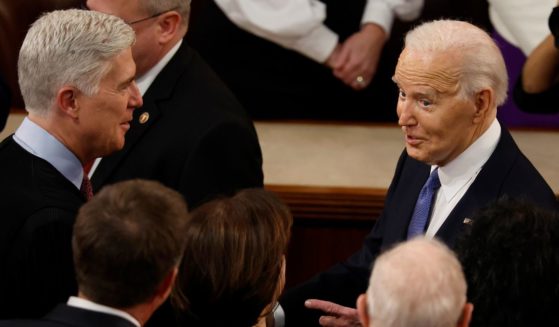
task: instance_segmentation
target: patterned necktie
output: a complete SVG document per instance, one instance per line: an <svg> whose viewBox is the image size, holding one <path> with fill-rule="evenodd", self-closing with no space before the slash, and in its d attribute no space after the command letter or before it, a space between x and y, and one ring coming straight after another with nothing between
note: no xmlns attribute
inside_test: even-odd
<svg viewBox="0 0 559 327"><path fill-rule="evenodd" d="M437 191L441 187L438 172L438 168L434 169L421 190L414 209L413 215L408 228L407 238L409 239L424 233L427 222L429 218L434 197Z"/></svg>
<svg viewBox="0 0 559 327"><path fill-rule="evenodd" d="M81 193L88 202L93 196L92 184L91 183L89 178L86 173L84 173L80 190Z"/></svg>

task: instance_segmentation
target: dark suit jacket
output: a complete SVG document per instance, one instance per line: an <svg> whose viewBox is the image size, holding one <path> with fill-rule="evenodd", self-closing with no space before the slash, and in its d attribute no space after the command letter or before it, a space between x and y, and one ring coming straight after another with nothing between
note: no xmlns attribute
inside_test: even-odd
<svg viewBox="0 0 559 327"><path fill-rule="evenodd" d="M78 189L50 164L44 160L28 153L10 137L0 143L0 199L0 259L0 319L13 318L39 318L52 309L56 304L66 300L68 296L76 293L71 250L71 238L73 225L78 209L85 201Z"/></svg>
<svg viewBox="0 0 559 327"><path fill-rule="evenodd" d="M219 194L229 194L238 189L250 187L259 187L263 186L262 160L260 148L255 130L243 109L232 94L206 64L200 56L184 42L178 51L156 78L145 94L143 107L134 111L134 119L128 132L123 150L103 159L94 174L92 180L94 191L99 190L103 185L134 178L140 178L156 180L182 193L191 208ZM139 122L139 116L149 114L149 119L143 124Z"/></svg>
<svg viewBox="0 0 559 327"><path fill-rule="evenodd" d="M311 326L318 325L318 315L304 308L303 302L309 298L327 299L346 306L354 307L358 295L366 291L371 265L382 250L406 239L407 228L419 193L430 172L430 166L413 159L404 152L399 159L394 177L388 190L383 212L372 231L365 240L362 249L343 263L337 265L307 282L288 291L280 301L286 314L286 324L293 326ZM451 247L464 228L464 218L471 218L475 211L506 194L512 197L524 197L548 208L556 209L557 203L553 192L542 177L518 148L508 131L502 127L500 140L495 150L467 191L436 234L438 238Z"/></svg>
<svg viewBox="0 0 559 327"><path fill-rule="evenodd" d="M65 304L60 304L46 316L39 320L4 321L0 321L0 327L59 327L64 326L87 327L135 327L135 325L129 321L123 318L117 316L83 309L69 306Z"/></svg>

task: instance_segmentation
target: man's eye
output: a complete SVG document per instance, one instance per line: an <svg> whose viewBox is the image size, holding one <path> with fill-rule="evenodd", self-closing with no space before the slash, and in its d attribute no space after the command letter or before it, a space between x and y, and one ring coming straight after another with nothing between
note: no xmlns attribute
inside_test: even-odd
<svg viewBox="0 0 559 327"><path fill-rule="evenodd" d="M422 99L418 101L420 102L419 103L422 107L427 108L431 106L432 104L432 102L430 100Z"/></svg>
<svg viewBox="0 0 559 327"><path fill-rule="evenodd" d="M402 90L400 88L399 93L399 97L403 99L406 97L406 93Z"/></svg>

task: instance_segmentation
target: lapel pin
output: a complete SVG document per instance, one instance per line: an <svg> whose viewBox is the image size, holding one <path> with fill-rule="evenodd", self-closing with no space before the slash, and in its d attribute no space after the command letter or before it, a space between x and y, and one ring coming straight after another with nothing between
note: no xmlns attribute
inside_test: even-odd
<svg viewBox="0 0 559 327"><path fill-rule="evenodd" d="M471 225L473 221L471 221L473 220L469 218L464 218L463 223L463 224L470 225Z"/></svg>
<svg viewBox="0 0 559 327"><path fill-rule="evenodd" d="M141 124L145 124L149 119L149 113L147 112L143 112L139 117L139 123Z"/></svg>

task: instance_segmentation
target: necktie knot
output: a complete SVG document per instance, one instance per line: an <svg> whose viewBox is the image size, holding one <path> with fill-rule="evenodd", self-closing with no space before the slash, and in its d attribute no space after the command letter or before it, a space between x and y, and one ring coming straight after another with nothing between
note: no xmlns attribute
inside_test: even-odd
<svg viewBox="0 0 559 327"><path fill-rule="evenodd" d="M409 239L417 235L423 234L427 225L431 213L433 200L437 191L441 186L438 173L438 167L431 172L429 177L420 191L408 229L408 239Z"/></svg>
<svg viewBox="0 0 559 327"><path fill-rule="evenodd" d="M431 172L431 173L428 179L425 184L425 186L434 191L439 189L441 185L438 173L438 167Z"/></svg>

